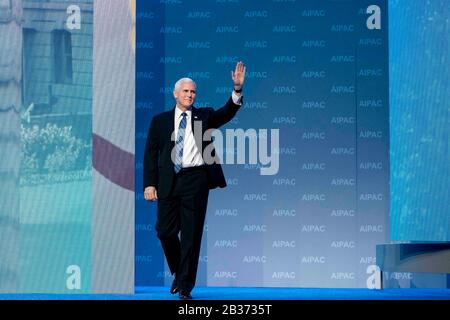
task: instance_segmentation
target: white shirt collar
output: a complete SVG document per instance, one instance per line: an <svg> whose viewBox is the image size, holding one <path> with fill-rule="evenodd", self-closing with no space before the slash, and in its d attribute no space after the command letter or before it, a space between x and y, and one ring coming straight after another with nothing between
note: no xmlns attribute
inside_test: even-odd
<svg viewBox="0 0 450 320"><path fill-rule="evenodd" d="M177 119L181 118L181 114L184 112L186 112L187 116L187 118L190 118L191 116L192 110L192 106L189 110L185 111L182 110L177 107L175 107L175 119Z"/></svg>

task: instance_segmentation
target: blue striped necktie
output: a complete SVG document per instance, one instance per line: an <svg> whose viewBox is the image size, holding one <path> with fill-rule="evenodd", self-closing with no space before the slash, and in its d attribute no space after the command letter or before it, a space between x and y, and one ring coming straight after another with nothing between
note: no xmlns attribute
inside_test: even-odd
<svg viewBox="0 0 450 320"><path fill-rule="evenodd" d="M186 121L187 114L184 112L181 114L182 118L179 125L178 131L178 135L175 147L176 149L176 156L174 168L175 172L177 173L181 170L182 166L183 150L184 139L186 128L187 119Z"/></svg>

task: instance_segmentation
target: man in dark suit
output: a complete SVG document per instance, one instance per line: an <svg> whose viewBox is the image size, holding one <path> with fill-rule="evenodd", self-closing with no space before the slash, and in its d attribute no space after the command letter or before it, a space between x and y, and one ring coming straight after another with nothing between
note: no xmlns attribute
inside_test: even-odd
<svg viewBox="0 0 450 320"><path fill-rule="evenodd" d="M192 299L191 292L195 284L203 229L207 206L209 190L218 187L225 187L226 183L220 163L216 161L214 149L207 146L213 143L202 138L206 130L218 128L230 121L235 115L242 104L242 90L245 78L246 69L243 62L238 62L231 76L234 86L232 95L223 107L217 110L210 108L197 108L193 106L196 96L196 84L192 79L182 78L175 85L173 93L177 105L172 110L156 115L152 120L147 138L144 159L144 196L146 200L153 201L158 200L158 212L156 226L157 235L160 240L171 272L175 276L170 290L172 294L179 292L179 299Z"/></svg>

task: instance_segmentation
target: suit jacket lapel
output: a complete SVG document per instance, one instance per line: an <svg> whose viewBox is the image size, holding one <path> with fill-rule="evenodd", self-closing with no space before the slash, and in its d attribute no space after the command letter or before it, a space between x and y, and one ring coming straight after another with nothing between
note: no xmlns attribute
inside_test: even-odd
<svg viewBox="0 0 450 320"><path fill-rule="evenodd" d="M194 107L192 107L191 110L191 125L192 131L194 135L195 138L195 130L194 123L194 119L197 120L198 114L197 109Z"/></svg>
<svg viewBox="0 0 450 320"><path fill-rule="evenodd" d="M172 149L175 145L176 136L174 140L171 139L172 135L173 132L174 134L175 110L175 106L169 113L169 118L167 122L168 128L167 126L168 131L169 139L171 141Z"/></svg>

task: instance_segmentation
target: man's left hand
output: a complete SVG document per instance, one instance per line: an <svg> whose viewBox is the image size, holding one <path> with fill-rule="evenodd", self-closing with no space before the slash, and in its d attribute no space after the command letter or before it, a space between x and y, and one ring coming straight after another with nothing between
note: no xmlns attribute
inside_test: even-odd
<svg viewBox="0 0 450 320"><path fill-rule="evenodd" d="M241 90L243 86L245 80L245 76L246 68L243 62L241 61L239 61L236 65L235 72L231 71L231 74L234 85L234 89L239 90Z"/></svg>

